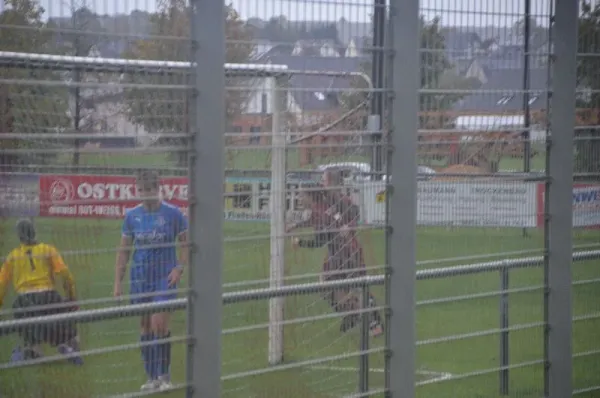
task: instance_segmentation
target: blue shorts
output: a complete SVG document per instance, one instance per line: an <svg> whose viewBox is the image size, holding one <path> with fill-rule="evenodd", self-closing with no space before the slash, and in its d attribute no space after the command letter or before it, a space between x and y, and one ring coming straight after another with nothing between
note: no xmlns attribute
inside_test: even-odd
<svg viewBox="0 0 600 398"><path fill-rule="evenodd" d="M130 295L147 294L156 293L150 296L134 297L131 298L131 304L138 304L165 301L175 299L177 296L176 290L177 286L169 286L168 280L168 276L163 278L152 280L144 279L132 280L130 283Z"/></svg>

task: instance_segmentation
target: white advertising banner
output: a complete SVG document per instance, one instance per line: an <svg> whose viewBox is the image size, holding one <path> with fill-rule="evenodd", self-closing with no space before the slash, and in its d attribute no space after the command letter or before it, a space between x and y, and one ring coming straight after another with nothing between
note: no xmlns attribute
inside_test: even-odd
<svg viewBox="0 0 600 398"><path fill-rule="evenodd" d="M587 227L600 225L600 186L576 186L573 190L573 227Z"/></svg>
<svg viewBox="0 0 600 398"><path fill-rule="evenodd" d="M486 227L537 227L536 197L537 187L536 183L514 182L496 182L492 183L474 182L456 182L419 182L417 197L417 224L423 225L469 226ZM361 207L364 222L371 224L381 224L385 222L385 184L380 182L364 183L361 189L363 193Z"/></svg>

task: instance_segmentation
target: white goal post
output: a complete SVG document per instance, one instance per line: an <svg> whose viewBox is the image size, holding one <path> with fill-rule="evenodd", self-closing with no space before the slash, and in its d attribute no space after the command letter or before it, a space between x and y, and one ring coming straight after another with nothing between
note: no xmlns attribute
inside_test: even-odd
<svg viewBox="0 0 600 398"><path fill-rule="evenodd" d="M362 79L366 84L366 89L371 94L373 86L370 78L366 73L314 70L291 70L286 65L226 63L223 69L227 77L241 77L271 79L270 91L272 118L271 188L269 197L270 219L270 288L281 288L284 284L285 264L286 196L286 156L287 134L284 127L283 117L285 97L283 93L287 88L286 80L295 75L311 75ZM62 71L72 71L76 70L98 72L160 74L165 73L176 73L189 74L195 63L188 62L71 56L0 51L0 67L11 68L34 68ZM274 366L284 361L284 297L273 297L269 303L269 324L268 363ZM1 83L31 85L32 80L0 79ZM343 114L340 119L308 135L308 137L327 130L348 116ZM55 80L54 85L71 86L78 83Z"/></svg>

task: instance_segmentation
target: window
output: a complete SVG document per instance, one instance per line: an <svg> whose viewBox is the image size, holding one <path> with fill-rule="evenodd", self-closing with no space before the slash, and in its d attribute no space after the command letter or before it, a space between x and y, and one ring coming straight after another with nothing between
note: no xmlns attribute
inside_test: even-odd
<svg viewBox="0 0 600 398"><path fill-rule="evenodd" d="M268 111L268 98L266 93L263 93L261 96L261 112L262 114L266 114Z"/></svg>
<svg viewBox="0 0 600 398"><path fill-rule="evenodd" d="M261 139L260 135L258 134L262 131L260 126L252 126L251 125L250 130L251 135L249 139L249 143L250 145L255 144L259 144Z"/></svg>
<svg viewBox="0 0 600 398"><path fill-rule="evenodd" d="M251 198L252 184L234 184L233 187L234 192L233 201L233 207L239 209L247 209L251 208Z"/></svg>
<svg viewBox="0 0 600 398"><path fill-rule="evenodd" d="M227 129L227 133L231 133L238 134L242 133L243 129L242 130L242 126L229 126Z"/></svg>
<svg viewBox="0 0 600 398"><path fill-rule="evenodd" d="M260 211L269 211L270 184L271 183L259 183L258 186L258 206Z"/></svg>
<svg viewBox="0 0 600 398"><path fill-rule="evenodd" d="M506 105L512 98L513 100L514 95L509 95L502 97L497 103L497 105Z"/></svg>
<svg viewBox="0 0 600 398"><path fill-rule="evenodd" d="M301 202L300 200L300 196L298 192L299 187L298 184L294 184L288 183L286 190L286 210L299 210Z"/></svg>

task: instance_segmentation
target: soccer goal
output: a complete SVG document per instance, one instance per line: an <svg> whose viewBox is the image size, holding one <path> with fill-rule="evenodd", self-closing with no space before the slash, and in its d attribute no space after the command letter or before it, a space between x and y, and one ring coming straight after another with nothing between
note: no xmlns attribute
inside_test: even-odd
<svg viewBox="0 0 600 398"><path fill-rule="evenodd" d="M34 216L40 220L40 233L59 246L80 280L83 309L111 306L114 253L118 241L120 222L126 210L137 204L133 173L140 168L156 169L161 175L161 193L164 199L187 210L193 183L187 176L193 154L190 121L190 93L194 91L189 78L190 63L46 55L31 53L0 52L0 65L13 72L2 81L9 89L10 107L26 117L17 118L15 127L3 135L4 144L14 140L16 144L3 151L15 157L27 157L27 161L3 162L3 180L12 191L18 187L29 211L10 214ZM238 86L247 91L266 92L272 123L267 132L266 167L259 172L251 167L252 208L244 214L228 207L229 193L225 196L225 219L235 222L240 219L259 221L268 219L269 253L260 257L268 266L268 287L282 290L290 258L296 267L321 263L310 255L291 255L286 243L286 224L299 213L296 206L299 183L289 183L290 174L304 172L314 177L318 171L316 162L301 162L300 157L317 152L331 153L343 149L359 148L368 132L356 120L370 92L370 79L360 72L335 72L324 70L293 70L285 65L225 64L229 87ZM315 90L314 81L344 82L338 93L352 91L365 93L359 103L332 117L315 119L307 125L289 112L291 93L297 94L301 89L290 89L290 80L305 76L313 79L305 89ZM283 365L285 354L284 325L312 322L310 310L316 303L315 299L287 302L303 309L285 314L286 299L272 296L269 300L266 362L271 365ZM137 328L134 320L126 317L84 328L83 337L99 352L115 352L115 342L136 338ZM92 390L115 393L127 390L137 376L126 370L131 354L119 362L113 355L105 355L96 365L117 381L108 385L102 380L94 380ZM311 296L319 296L318 272L309 270L297 273L288 283L309 282ZM235 165L227 170L226 179L234 179L249 171ZM323 142L323 134L332 131L341 139L333 143ZM233 136L228 132L225 136L233 140L237 151L245 147L238 142L242 135ZM324 345L317 354L326 359L326 338L319 338ZM342 153L334 158L338 161L350 159L352 153ZM335 348L331 357L335 358L341 348ZM256 326L261 315L249 322ZM258 358L253 367L263 367ZM356 78L363 84L354 89ZM246 279L259 279L256 273ZM304 333L309 330L301 328L296 333ZM335 316L321 314L315 318ZM131 129L135 134L123 134Z"/></svg>

